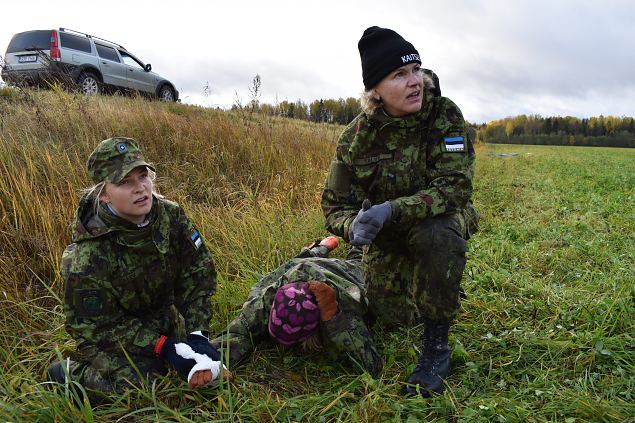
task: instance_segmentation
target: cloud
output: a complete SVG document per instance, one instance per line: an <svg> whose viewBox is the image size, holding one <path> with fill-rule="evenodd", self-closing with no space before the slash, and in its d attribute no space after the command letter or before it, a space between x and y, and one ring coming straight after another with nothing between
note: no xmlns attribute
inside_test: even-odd
<svg viewBox="0 0 635 423"><path fill-rule="evenodd" d="M261 81L261 94L260 101L272 104L286 100L294 102L299 99L307 103L317 99L336 98L352 96L356 97L361 90L361 82L359 83L360 89L350 88L357 87L357 83L351 83L348 90L330 80L327 74L321 72L311 63L297 63L292 66L271 60L265 60L255 64L247 60L238 62L218 61L208 59L197 62L179 71L176 67L168 67L164 70L174 75L173 79L181 92L194 98L203 93L203 87L208 84L210 89L209 96L214 105L227 108L239 100L244 104L248 103L251 99L249 89L253 84L253 79L256 75L260 75Z"/></svg>
<svg viewBox="0 0 635 423"><path fill-rule="evenodd" d="M450 25L430 19L426 22L429 26L429 36L423 56L429 58L440 77L443 91L457 101L468 119L485 120L521 113L528 114L537 113L553 115L563 113L581 116L598 114L613 110L615 114L634 114L635 101L632 96L635 86L632 70L635 64L635 36L634 30L635 10L625 1L594 2L582 0L576 1L495 2L491 1L460 2L461 8L454 2L430 11L432 16L447 10L443 7L455 8Z"/></svg>
<svg viewBox="0 0 635 423"><path fill-rule="evenodd" d="M447 0L443 2L423 2L419 0L372 0L356 1L326 0L306 6L290 0L270 3L251 1L216 3L197 2L187 7L158 2L126 3L116 0L113 6L94 16L87 16L67 0L59 0L55 9L64 16L63 24L120 42L142 59L151 63L158 73L173 81L184 97L201 100L200 104L230 107L237 92L247 103L252 79L258 73L262 79L262 102L303 99L306 103L316 99L358 96L362 88L357 42L366 26L377 25L394 29L417 47L425 64L439 75L443 92L457 103L468 120L484 121L518 113L550 115L564 113L580 116L606 114L635 115L635 79L632 75L635 64L635 8L630 0L522 0L503 2L496 0ZM35 14L27 27L15 20L6 21L0 36L0 49L4 49L11 34L30 28L54 28L61 24L57 15ZM20 4L9 2L3 10L7 16L18 15L25 2L38 9L47 3L26 0ZM111 24L115 19L124 30L114 30ZM203 89L209 82L210 96L203 96ZM170 20L169 32L159 24Z"/></svg>

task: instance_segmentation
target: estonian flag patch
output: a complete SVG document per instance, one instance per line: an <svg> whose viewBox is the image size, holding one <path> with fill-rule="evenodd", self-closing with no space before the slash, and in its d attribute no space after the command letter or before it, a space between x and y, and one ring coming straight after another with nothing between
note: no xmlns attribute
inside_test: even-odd
<svg viewBox="0 0 635 423"><path fill-rule="evenodd" d="M465 151L465 146L464 137L460 136L455 137L445 137L444 140L445 150L448 152L461 152Z"/></svg>
<svg viewBox="0 0 635 423"><path fill-rule="evenodd" d="M190 236L190 240L196 249L197 249L201 246L203 242L201 237L199 233L196 229L193 229L191 234Z"/></svg>

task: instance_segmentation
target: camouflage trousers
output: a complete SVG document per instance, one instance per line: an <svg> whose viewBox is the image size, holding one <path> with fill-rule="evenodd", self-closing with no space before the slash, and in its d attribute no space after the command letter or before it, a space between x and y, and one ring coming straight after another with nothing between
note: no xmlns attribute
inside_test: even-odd
<svg viewBox="0 0 635 423"><path fill-rule="evenodd" d="M372 377L378 377L382 369L382 360L368 327L362 316L349 313L349 314L340 313L329 321L321 323L328 327L328 331L332 336L324 340L326 351L331 352L338 351L334 358L338 363L345 363L352 367L362 371L367 371Z"/></svg>
<svg viewBox="0 0 635 423"><path fill-rule="evenodd" d="M71 381L79 383L90 392L104 394L118 394L152 380L167 374L167 369L154 358L142 357L133 357L134 366L124 357L102 353L97 359L90 363L67 360L55 363L49 367L49 379L55 382L63 383L67 373L70 377Z"/></svg>
<svg viewBox="0 0 635 423"><path fill-rule="evenodd" d="M420 323L424 319L445 322L451 321L456 315L460 306L461 280L466 261L468 230L463 214L457 213L425 219L405 232L387 227L383 229L376 241L367 250L363 260L370 309L377 322L387 328L393 328L400 325L412 325Z"/></svg>

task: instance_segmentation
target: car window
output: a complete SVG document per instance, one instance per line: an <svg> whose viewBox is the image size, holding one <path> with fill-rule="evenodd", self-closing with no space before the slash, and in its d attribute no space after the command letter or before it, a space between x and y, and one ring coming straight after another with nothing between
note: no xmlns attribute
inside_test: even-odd
<svg viewBox="0 0 635 423"><path fill-rule="evenodd" d="M62 47L72 49L89 53L92 51L89 39L83 36L78 36L66 33L60 31L59 34Z"/></svg>
<svg viewBox="0 0 635 423"><path fill-rule="evenodd" d="M50 46L51 30L39 30L37 31L32 31L15 34L12 38L8 46L6 53L12 53L33 50L49 50Z"/></svg>
<svg viewBox="0 0 635 423"><path fill-rule="evenodd" d="M120 62L119 58L114 48L102 45L95 43L95 44L99 57L105 59L116 62Z"/></svg>
<svg viewBox="0 0 635 423"><path fill-rule="evenodd" d="M143 66L141 62L138 61L138 60L127 53L123 51L119 50L119 52L122 58L124 63L126 64L143 70Z"/></svg>

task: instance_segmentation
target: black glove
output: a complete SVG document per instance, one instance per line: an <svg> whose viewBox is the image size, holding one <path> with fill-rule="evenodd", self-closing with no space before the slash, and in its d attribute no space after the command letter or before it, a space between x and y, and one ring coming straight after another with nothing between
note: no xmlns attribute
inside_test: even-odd
<svg viewBox="0 0 635 423"><path fill-rule="evenodd" d="M180 374L187 379L191 369L197 364L196 360L192 358L186 358L176 352L176 344L174 340L165 336L161 336L155 345L154 351L156 356L164 360Z"/></svg>
<svg viewBox="0 0 635 423"><path fill-rule="evenodd" d="M186 336L186 343L197 353L206 355L215 361L220 361L221 359L220 353L210 344L209 339L205 334L200 331L196 331Z"/></svg>
<svg viewBox="0 0 635 423"><path fill-rule="evenodd" d="M216 349L210 344L207 338L199 332L188 335L186 341L176 342L171 338L164 336L160 337L155 346L154 351L156 355L164 360L173 368L190 382L194 373L201 370L210 370L212 373L212 382L216 380L221 370L220 355Z"/></svg>

